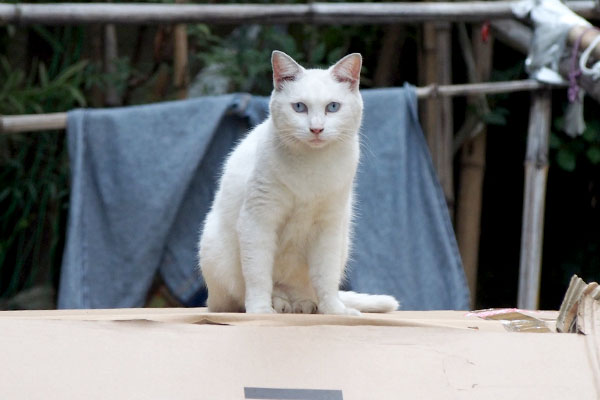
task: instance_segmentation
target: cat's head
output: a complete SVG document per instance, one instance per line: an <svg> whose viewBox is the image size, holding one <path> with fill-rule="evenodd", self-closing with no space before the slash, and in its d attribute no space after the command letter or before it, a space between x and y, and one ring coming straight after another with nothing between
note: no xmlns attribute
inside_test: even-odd
<svg viewBox="0 0 600 400"><path fill-rule="evenodd" d="M363 105L359 89L359 83L362 58L358 52L348 55L326 70L316 69L305 69L283 52L273 51L272 59L274 89L271 96L270 110L272 119L278 134L284 143L294 146L308 146L314 148L320 148L337 141L354 140L360 127Z"/></svg>

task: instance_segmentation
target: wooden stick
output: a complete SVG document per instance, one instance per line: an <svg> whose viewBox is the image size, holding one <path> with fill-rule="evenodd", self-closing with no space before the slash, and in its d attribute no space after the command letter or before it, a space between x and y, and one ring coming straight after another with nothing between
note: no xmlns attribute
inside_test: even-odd
<svg viewBox="0 0 600 400"><path fill-rule="evenodd" d="M478 95L467 99L475 109L475 113L467 111L465 121L454 137L453 149L455 153L461 148L463 144L471 138L473 138L484 130L485 125L482 121L480 116L490 112L486 97L483 95ZM467 31L466 24L461 22L457 24L458 32L458 40L466 67L467 77L470 83L477 83L482 82L481 76L482 72L477 66L485 61L478 63L475 59L473 46Z"/></svg>
<svg viewBox="0 0 600 400"><path fill-rule="evenodd" d="M439 86L435 85L431 85L415 89L417 97L422 98L433 96L461 96L471 94L479 94L483 93L494 94L537 90L548 86L533 80L516 81L496 82L473 84L460 84ZM53 113L49 114L43 114L0 116L0 134L5 133L15 133L19 132L64 129L66 125L67 113Z"/></svg>
<svg viewBox="0 0 600 400"><path fill-rule="evenodd" d="M113 75L117 72L118 48L118 41L116 27L114 24L108 24L104 26L104 72L109 75ZM111 83L106 86L104 99L107 106L117 106L121 105L121 100L117 89L113 83Z"/></svg>
<svg viewBox="0 0 600 400"><path fill-rule="evenodd" d="M460 174L458 192L456 227L456 236L465 272L471 295L471 307L476 307L479 245L480 241L483 183L486 160L486 129L483 125L478 135L467 139L461 148L460 161ZM479 32L475 31L472 41L468 41L468 37L461 39L461 42L466 39L467 43L461 43L467 65L474 64L468 67L470 80L475 81L483 79L488 79L492 68L493 41L491 37L486 44L484 43ZM472 104L482 102L480 97L471 97L467 100ZM480 29L480 25L473 28Z"/></svg>
<svg viewBox="0 0 600 400"><path fill-rule="evenodd" d="M92 65L97 66L102 66L103 64L104 53L103 42L104 30L102 25L95 24L90 26L87 30L89 36L90 54ZM90 89L90 95L89 93L90 102L87 104L92 107L104 107L104 92L100 84L94 84Z"/></svg>
<svg viewBox="0 0 600 400"><path fill-rule="evenodd" d="M395 24L386 26L382 39L377 62L377 66L375 70L373 81L375 87L389 87L394 85L394 80L398 70L402 56L401 52L406 38L406 26L401 24Z"/></svg>
<svg viewBox="0 0 600 400"><path fill-rule="evenodd" d="M419 63L422 67L419 71L419 84L424 85L433 85L437 80L437 74L438 56L436 38L435 23L431 22L427 22L422 25L422 32L420 44L420 58ZM437 130L437 126L440 121L438 96L417 96L425 99L419 106L420 118L423 130L431 156L431 160L438 175L440 169L438 157Z"/></svg>
<svg viewBox="0 0 600 400"><path fill-rule="evenodd" d="M528 309L537 309L541 274L545 200L548 166L548 147L551 123L551 94L549 90L533 92L529 124L525 165L525 187L523 211L518 299L517 304L519 308Z"/></svg>
<svg viewBox="0 0 600 400"><path fill-rule="evenodd" d="M178 24L174 26L173 37L174 43L173 66L173 83L177 92L177 99L184 99L188 97L188 88L190 80L188 65L188 47L187 26L184 24ZM179 5L187 0L175 0Z"/></svg>
<svg viewBox="0 0 600 400"><path fill-rule="evenodd" d="M511 9L514 1L472 1L470 2L399 3L331 3L283 4L161 4L133 3L111 4L102 3L12 4L0 4L0 24L70 24L93 23L144 24L155 23L186 23L197 22L221 24L258 23L288 23L292 22L313 23L357 24L362 23L386 23L436 21L477 21L502 18L514 18ZM594 0L570 1L567 5L574 11L585 17L599 16Z"/></svg>
<svg viewBox="0 0 600 400"><path fill-rule="evenodd" d="M495 20L490 23L494 34L500 41L512 47L523 54L528 54L533 34L532 29L520 22L513 20Z"/></svg>
<svg viewBox="0 0 600 400"><path fill-rule="evenodd" d="M587 29L590 27L580 26L575 26L568 32L567 42L574 45L581 36L581 41L580 48L582 52L585 49L594 41L596 37L600 36L600 28L592 29ZM591 53L592 57L596 59L596 60L600 60L600 45L596 45Z"/></svg>
<svg viewBox="0 0 600 400"><path fill-rule="evenodd" d="M416 89L417 96L421 98L432 96L461 96L479 94L492 94L507 93L523 91L532 91L544 88L549 86L534 80L520 80L516 81L492 82L469 84L460 84L437 86L439 85L430 85Z"/></svg>
<svg viewBox="0 0 600 400"><path fill-rule="evenodd" d="M54 130L63 129L66 127L67 117L67 113L50 113L48 114L43 114L0 116L0 133L10 133L31 131Z"/></svg>
<svg viewBox="0 0 600 400"><path fill-rule="evenodd" d="M451 219L454 220L455 195L454 188L453 138L454 134L453 109L453 105L452 98L445 96L439 100L439 122L437 126L438 146L439 158L438 171L440 179L440 183L444 191ZM452 25L447 22L436 23L436 45L438 53L437 77L435 81L447 86L452 83L452 42L451 37Z"/></svg>

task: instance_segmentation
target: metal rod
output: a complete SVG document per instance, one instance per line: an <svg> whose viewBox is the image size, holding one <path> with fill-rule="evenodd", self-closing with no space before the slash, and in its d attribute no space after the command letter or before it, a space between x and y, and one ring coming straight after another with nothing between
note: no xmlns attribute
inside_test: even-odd
<svg viewBox="0 0 600 400"><path fill-rule="evenodd" d="M0 24L72 24L95 23L139 24L162 23L190 23L197 22L219 24L259 23L305 23L328 24L394 23L403 22L413 23L427 21L478 21L503 18L508 19L513 18L511 7L515 1L471 1L467 2L404 3L319 3L297 4L191 4L106 3L8 4L0 4ZM567 5L575 12L585 17L591 17L600 15L593 0L569 1Z"/></svg>
<svg viewBox="0 0 600 400"><path fill-rule="evenodd" d="M521 80L517 81L495 82L469 84L440 85L431 85L424 87L416 88L416 93L418 98L434 97L439 96L441 97L446 96L450 97L477 94L492 94L507 93L523 91L531 91L541 89L548 86L533 80ZM62 129L66 128L67 113L51 113L49 114L38 114L24 115L0 116L0 133L11 133Z"/></svg>

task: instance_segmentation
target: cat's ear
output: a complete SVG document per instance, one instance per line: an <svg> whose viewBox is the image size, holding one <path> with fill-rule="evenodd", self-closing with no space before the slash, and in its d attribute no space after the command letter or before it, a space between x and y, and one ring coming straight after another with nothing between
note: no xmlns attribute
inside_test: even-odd
<svg viewBox="0 0 600 400"><path fill-rule="evenodd" d="M273 81L276 90L281 90L286 81L295 81L304 70L304 69L289 56L283 52L275 50L272 54Z"/></svg>
<svg viewBox="0 0 600 400"><path fill-rule="evenodd" d="M340 82L348 82L353 90L358 88L360 79L360 74L362 63L362 56L358 53L352 53L343 58L330 68L330 70L335 79Z"/></svg>

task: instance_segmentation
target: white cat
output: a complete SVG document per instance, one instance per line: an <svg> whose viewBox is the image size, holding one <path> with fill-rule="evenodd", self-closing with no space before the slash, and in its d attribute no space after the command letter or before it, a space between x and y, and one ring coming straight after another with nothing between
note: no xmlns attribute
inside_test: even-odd
<svg viewBox="0 0 600 400"><path fill-rule="evenodd" d="M366 312L388 312L398 308L398 303L392 296L359 294L339 291L349 252L351 234L353 182L359 160L359 135L363 105L358 88L362 59L358 53L348 55L327 70L305 69L283 52L273 51L272 58L274 88L270 103L270 117L250 132L238 145L227 160L211 210L206 218L199 246L200 267L208 289L208 309L215 312L286 313L360 314L359 310Z"/></svg>

